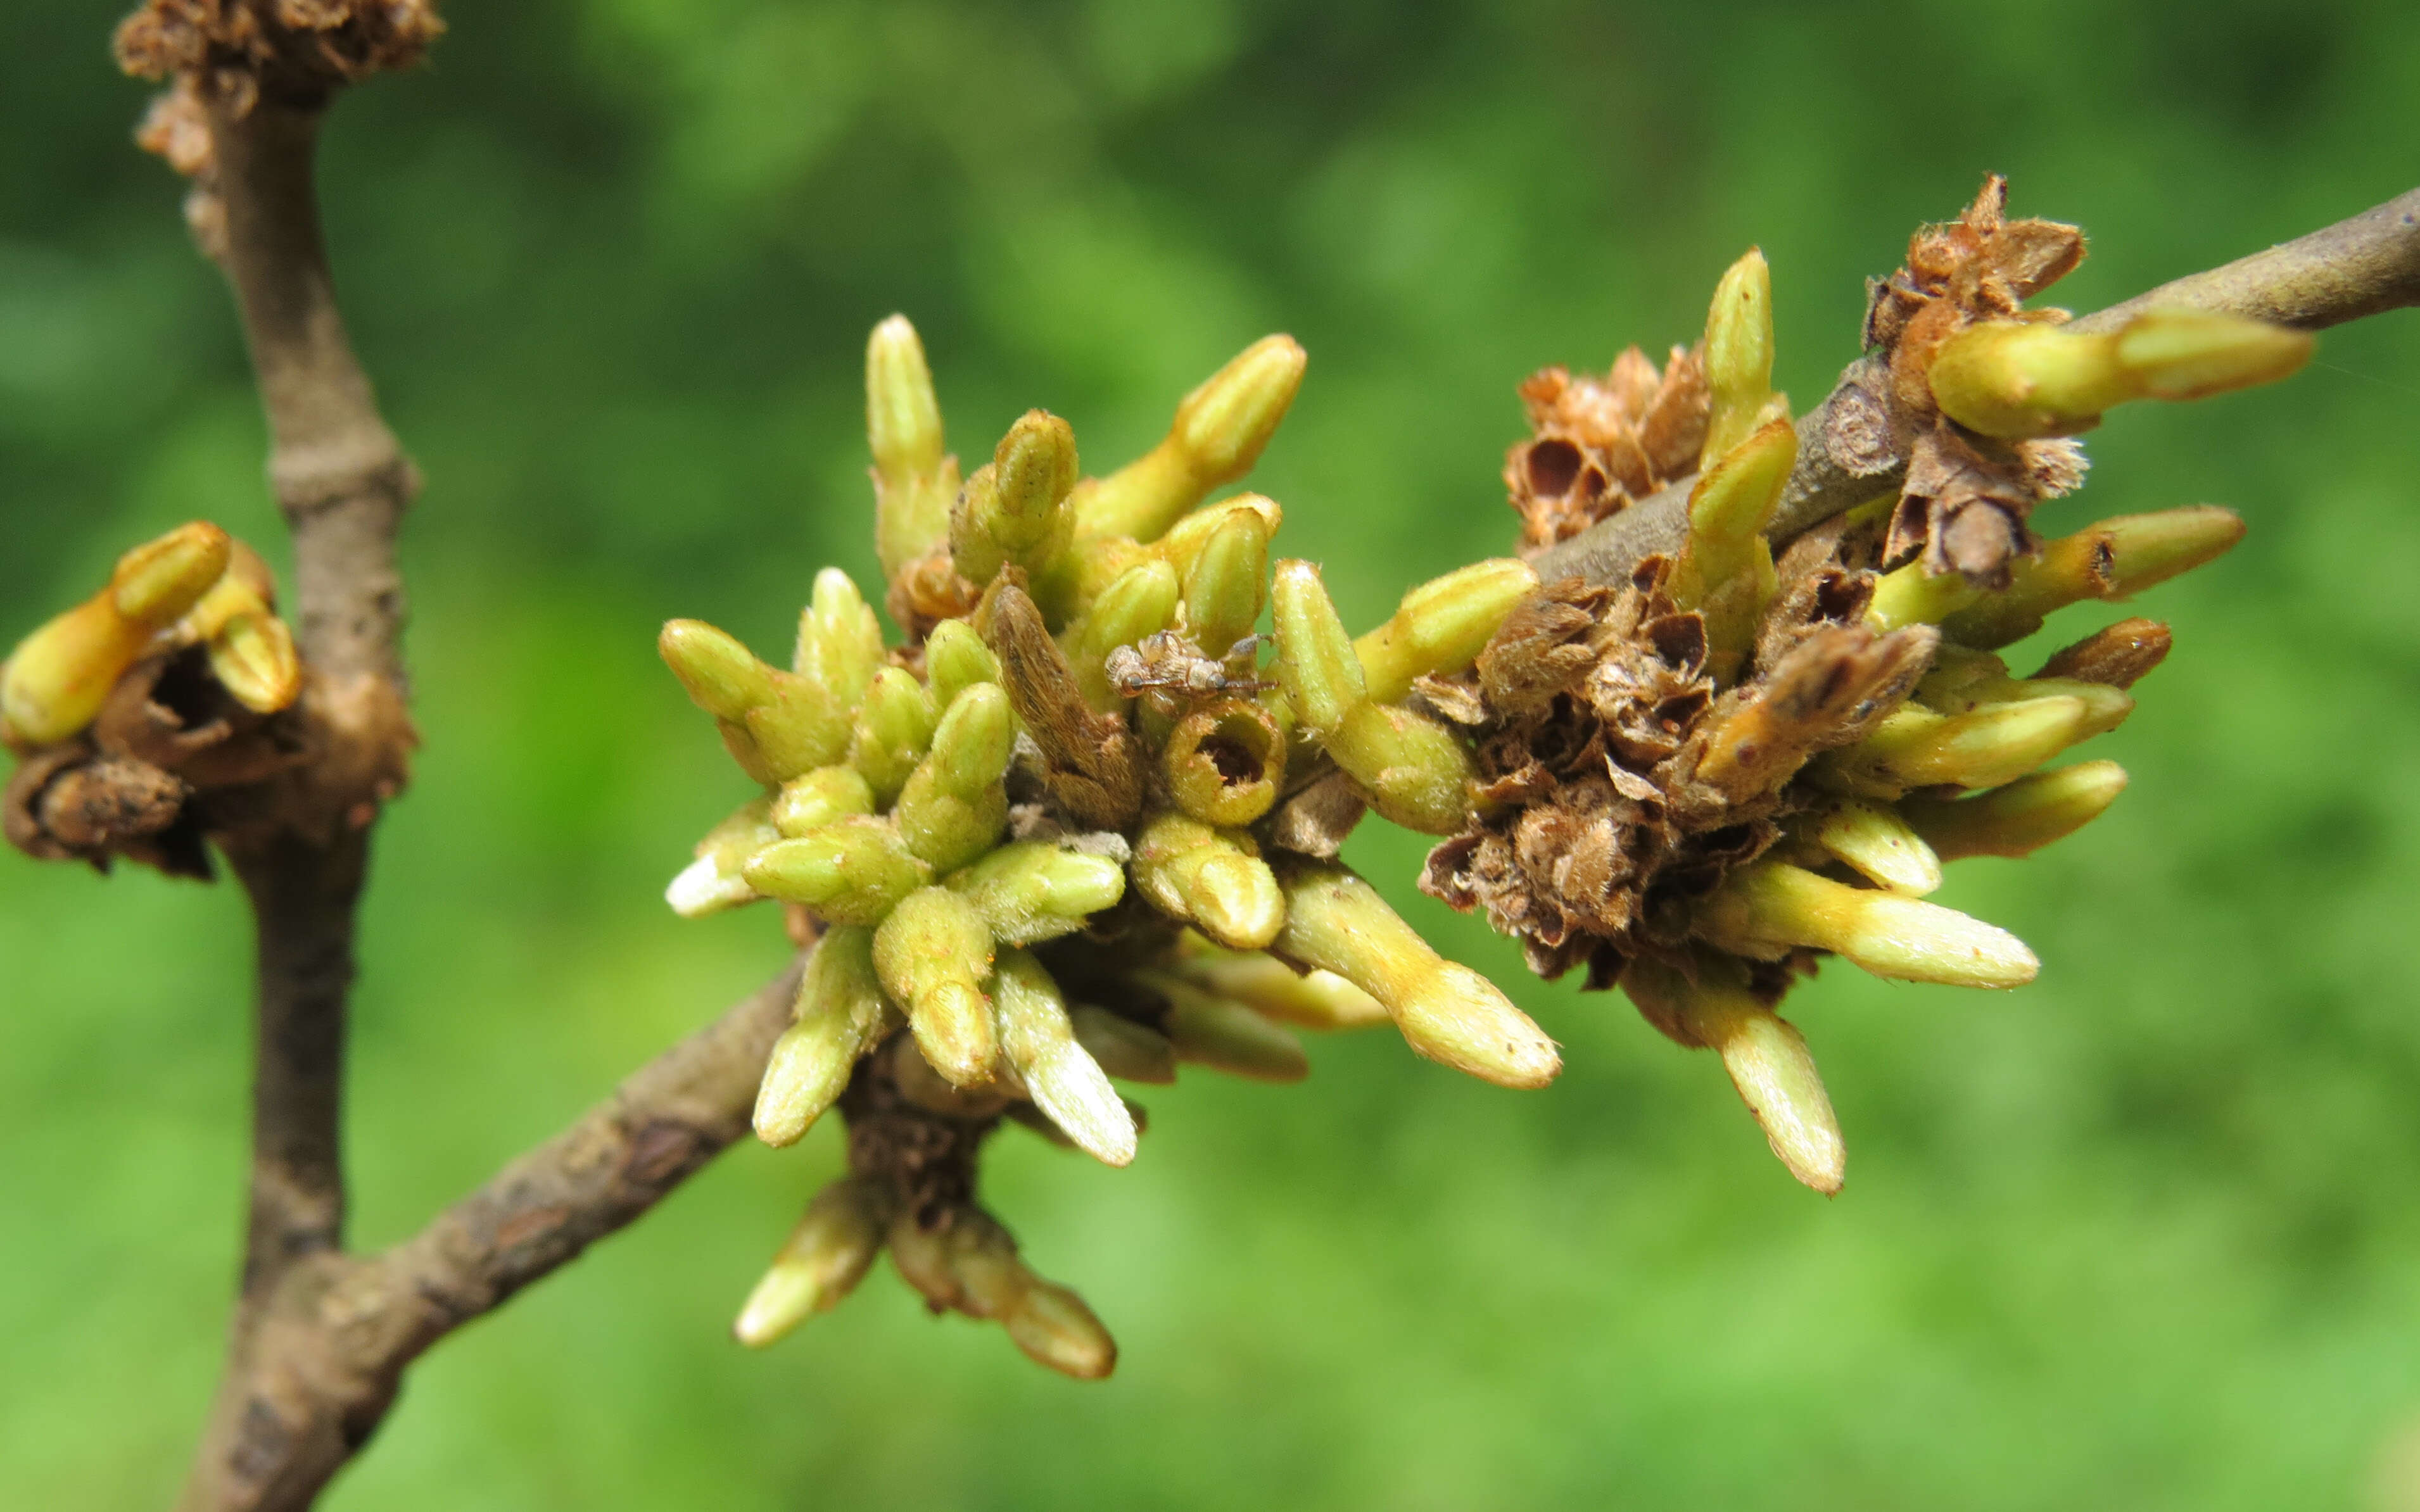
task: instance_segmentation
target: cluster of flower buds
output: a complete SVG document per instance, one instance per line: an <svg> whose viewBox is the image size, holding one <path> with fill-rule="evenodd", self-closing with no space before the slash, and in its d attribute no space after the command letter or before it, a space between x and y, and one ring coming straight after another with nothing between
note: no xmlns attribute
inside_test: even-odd
<svg viewBox="0 0 2420 1512"><path fill-rule="evenodd" d="M276 717L300 698L303 680L292 636L274 611L274 581L260 557L213 524L194 521L125 553L102 590L27 635L0 668L0 741L20 758L0 807L9 842L40 858L83 858L101 867L119 855L177 873L209 877L204 798L243 788L292 767L300 758L296 733Z"/></svg>
<svg viewBox="0 0 2420 1512"><path fill-rule="evenodd" d="M1166 1083L1185 1061L1262 1080L1298 1080L1309 1067L1292 1029L1393 1024L1419 1054L1505 1087L1540 1087L1559 1070L1554 1043L1484 977L1440 956L1335 855L1366 810L1425 833L1451 834L1469 819L1474 757L1461 733L1412 702L1416 683L1466 670L1537 578L1519 561L1484 562L1414 591L1387 625L1355 641L1309 563L1269 560L1280 507L1256 494L1203 501L1249 470L1293 400L1306 359L1284 335L1257 342L1182 401L1165 440L1124 469L1085 479L1067 423L1037 409L1013 424L986 464L960 480L916 332L897 316L876 328L868 350L868 416L887 605L910 639L889 648L867 598L837 569L819 574L787 669L766 664L731 636L695 620L667 624L659 648L760 793L707 835L666 895L684 916L779 899L813 945L791 1025L771 1054L753 1120L768 1144L788 1145L835 1104L849 1124L850 1175L817 1198L741 1314L738 1335L765 1344L849 1291L882 1248L932 1306L999 1320L1036 1360L1080 1377L1107 1373L1114 1348L1078 1298L1025 1271L1006 1232L975 1203L973 1162L982 1138L1009 1118L1114 1165L1132 1160L1142 1120L1112 1083ZM1263 613L1274 612L1276 665L1262 667Z"/></svg>
<svg viewBox="0 0 2420 1512"><path fill-rule="evenodd" d="M2128 397L2192 397L2284 376L2307 357L2308 337L2254 322L2156 310L2102 336L2059 332L2060 314L2022 311L2020 299L2074 265L2083 244L2071 226L2003 220L1996 179L1959 223L1920 232L1869 321L1896 390L1919 395L1892 418L1914 458L1906 486L1798 537L1776 559L1765 533L1797 452L1786 401L1770 391L1772 334L1767 268L1751 251L1720 282L1701 346L1671 365L1703 364L1700 418L1665 417L1665 433L1702 436L1679 552L1645 558L1624 582L1552 581L1514 610L1466 675L1423 680L1420 697L1467 731L1478 750L1478 797L1470 823L1432 853L1423 887L1524 940L1531 967L1550 977L1585 964L1590 987L1622 986L1652 1024L1684 1045L1714 1048L1790 1171L1819 1192L1838 1191L1845 1169L1841 1136L1803 1038L1773 1011L1793 980L1831 953L1885 979L2008 988L2034 978L2036 957L2008 933L1927 901L1948 859L2024 856L2097 817L2127 780L2114 762L2045 764L2127 717L2132 686L2167 654L2167 627L2133 618L2090 634L2020 678L1997 654L2070 604L2123 598L2220 556L2243 533L2233 513L2206 505L2118 518L2039 545L2023 527L2038 492L1993 492L1994 483L2082 472L2069 435ZM1544 428L1514 453L1512 503L1530 517L1569 503L1534 486L1539 449L1562 440ZM1957 467L1971 489L1920 491Z"/></svg>

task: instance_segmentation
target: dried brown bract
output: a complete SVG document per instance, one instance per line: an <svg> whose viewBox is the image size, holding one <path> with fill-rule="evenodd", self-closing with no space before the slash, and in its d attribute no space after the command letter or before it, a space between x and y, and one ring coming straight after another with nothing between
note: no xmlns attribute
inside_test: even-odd
<svg viewBox="0 0 2420 1512"><path fill-rule="evenodd" d="M431 0L148 0L120 24L114 39L116 60L129 74L156 80L176 77L212 90L241 113L262 97L299 106L317 106L333 90L379 71L406 68L417 62L444 26Z"/></svg>
<svg viewBox="0 0 2420 1512"><path fill-rule="evenodd" d="M1637 346L1623 350L1606 376L1574 375L1559 365L1539 371L1519 387L1534 434L1509 450L1504 474L1512 505L1523 518L1521 550L1528 556L1572 536L1696 470L1706 432L1710 393L1699 351L1675 346L1662 373Z"/></svg>

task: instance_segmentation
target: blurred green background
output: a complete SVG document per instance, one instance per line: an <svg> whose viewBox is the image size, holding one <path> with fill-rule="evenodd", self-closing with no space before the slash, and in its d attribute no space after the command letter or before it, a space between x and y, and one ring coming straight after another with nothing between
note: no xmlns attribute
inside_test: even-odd
<svg viewBox="0 0 2420 1512"><path fill-rule="evenodd" d="M652 653L660 619L702 614L774 648L820 563L873 577L858 383L864 332L898 308L925 332L957 451L976 456L1029 404L1069 415L1096 471L1147 446L1183 390L1264 331L1291 330L1313 354L1302 398L1255 478L1358 625L1413 582L1510 543L1497 472L1526 372L1694 337L1714 275L1752 241L1773 260L1783 384L1809 403L1853 350L1863 279L2002 169L2020 210L2082 222L2096 251L2058 297L2084 309L2369 207L2419 179L2420 9L2388 0L1709 7L865 0L459 3L429 69L344 102L324 155L331 239L355 335L428 486L407 534L423 757L380 835L349 1103L358 1241L389 1242L776 967L785 948L762 912L679 923L658 892L742 784ZM1708 1057L1675 1050L1618 1000L1528 981L1512 948L1413 892L1418 845L1372 826L1356 854L1450 951L1493 972L1566 1044L1567 1072L1544 1093L1499 1092L1416 1061L1390 1034L1319 1042L1303 1088L1188 1082L1155 1095L1143 1158L1121 1174L1004 1132L987 1189L1039 1268L1081 1288L1123 1342L1114 1381L1078 1386L1029 1365L995 1329L926 1318L886 1267L846 1306L763 1355L729 1343L727 1319L838 1147L735 1150L644 1222L429 1357L334 1508L1239 1507L2420 1507L2420 315L2335 332L2290 384L2195 407L2131 409L2092 440L2095 483L2047 523L2209 500L2244 511L2250 544L2149 601L2180 640L2131 724L2099 743L2136 781L2104 822L2031 863L1958 866L1943 899L2018 931L2046 962L2039 984L2003 996L1882 984L1838 967L1794 998L1851 1141L1850 1186L1828 1204L1790 1182ZM18 1507L160 1506L178 1481L214 1375L235 1258L245 1106L247 930L235 891L46 866L0 857L0 1498ZM171 175L128 145L145 93L107 65L111 0L30 0L0 52L0 642L91 588L124 545L198 515L280 550L261 484L262 433L224 290L182 239Z"/></svg>

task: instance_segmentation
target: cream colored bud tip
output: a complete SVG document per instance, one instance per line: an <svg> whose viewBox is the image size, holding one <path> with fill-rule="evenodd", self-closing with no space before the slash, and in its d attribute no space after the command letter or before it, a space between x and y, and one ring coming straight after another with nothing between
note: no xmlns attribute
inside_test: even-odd
<svg viewBox="0 0 2420 1512"><path fill-rule="evenodd" d="M712 856L698 858L675 876L664 893L666 903L677 916L686 918L701 918L756 899L760 896L742 876L723 873Z"/></svg>
<svg viewBox="0 0 2420 1512"><path fill-rule="evenodd" d="M1396 1005L1394 1017L1407 1042L1422 1056L1499 1086L1522 1090L1545 1087L1560 1072L1557 1044L1482 974L1457 963L1440 962L1425 980Z"/></svg>

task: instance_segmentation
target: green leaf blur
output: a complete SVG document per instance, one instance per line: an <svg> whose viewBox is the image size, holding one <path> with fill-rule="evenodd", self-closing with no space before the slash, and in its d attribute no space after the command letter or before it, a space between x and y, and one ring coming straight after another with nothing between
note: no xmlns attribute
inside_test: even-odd
<svg viewBox="0 0 2420 1512"><path fill-rule="evenodd" d="M876 582L860 382L865 332L894 309L918 321L962 457L1033 404L1071 418L1097 471L1148 446L1183 391L1264 331L1291 331L1311 352L1302 396L1255 475L1357 630L1410 584L1511 545L1497 472L1528 371L1694 337L1714 279L1750 242L1772 260L1782 386L1810 404L1854 348L1862 283L2000 169L2019 211L2081 222L2096 251L2058 296L2085 309L2336 219L2412 187L2420 9L2381 0L1797 6L907 0L462 0L428 69L343 102L323 157L331 241L354 334L428 486L407 532L422 758L380 837L349 1095L357 1241L387 1243L777 967L785 947L765 910L681 923L659 888L745 786L654 655L656 625L692 613L775 648L823 563ZM2332 332L2290 384L2192 406L2128 408L2091 439L2095 481L2043 526L2205 501L2245 514L2246 547L2143 601L2179 640L2125 729L2093 745L2135 778L2107 819L2029 862L1962 865L1939 900L2012 928L2042 956L2040 982L2005 996L1890 985L1838 968L1795 995L1853 1152L1846 1194L1826 1204L1773 1162L1711 1055L1677 1052L1618 1000L1528 980L1513 947L1414 893L1419 841L1373 824L1352 856L1444 949L1494 974L1565 1046L1566 1074L1544 1093L1504 1093L1415 1060L1391 1033L1318 1041L1302 1088L1188 1079L1154 1094L1140 1159L1116 1173L1007 1130L989 1159L989 1204L1119 1335L1118 1376L1088 1387L1035 1370L994 1330L926 1317L891 1275L761 1356L730 1343L729 1316L839 1152L830 1132L786 1158L742 1147L628 1232L439 1349L329 1504L336 1508L1216 1507L2235 1508L2420 1505L2420 315ZM25 1507L158 1506L178 1484L214 1377L240 1225L249 950L240 897L128 871L111 881L6 853L0 886L0 1501ZM0 643L91 589L127 543L204 516L281 555L240 339L216 275L183 241L172 176L128 145L144 96L106 64L113 2L29 0L0 54Z"/></svg>

